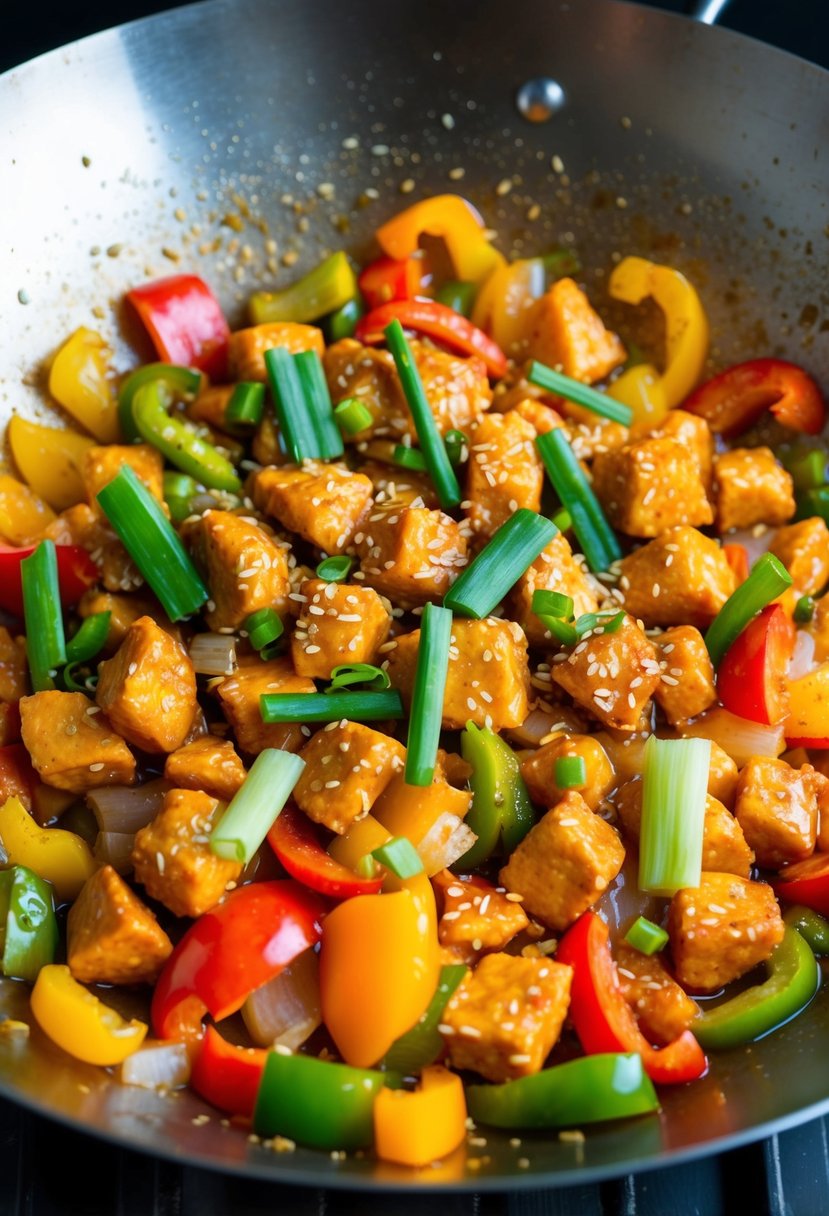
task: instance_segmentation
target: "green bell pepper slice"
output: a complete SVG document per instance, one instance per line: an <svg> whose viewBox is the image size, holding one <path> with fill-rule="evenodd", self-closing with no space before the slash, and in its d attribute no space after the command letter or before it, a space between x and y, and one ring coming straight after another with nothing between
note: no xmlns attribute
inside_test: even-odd
<svg viewBox="0 0 829 1216"><path fill-rule="evenodd" d="M53 962L58 941L58 932L51 884L24 866L16 866L0 873L0 949L2 953L0 968L5 976L34 982L41 968Z"/></svg>
<svg viewBox="0 0 829 1216"><path fill-rule="evenodd" d="M814 910L798 905L789 908L785 913L783 918L785 923L798 931L808 944L815 956L829 956L829 921Z"/></svg>
<svg viewBox="0 0 829 1216"><path fill-rule="evenodd" d="M305 323L314 321L341 308L358 295L357 279L345 253L340 250L327 258L301 279L279 292L256 291L249 299L249 312L253 325L282 321Z"/></svg>
<svg viewBox="0 0 829 1216"><path fill-rule="evenodd" d="M200 438L193 429L168 413L159 381L151 381L136 391L132 404L132 417L141 438L156 448L174 466L209 488L235 492L241 489L241 483L230 461L211 444Z"/></svg>
<svg viewBox="0 0 829 1216"><path fill-rule="evenodd" d="M321 319L320 324L327 344L331 344L345 338L353 337L357 324L365 312L361 297L356 295Z"/></svg>
<svg viewBox="0 0 829 1216"><path fill-rule="evenodd" d="M468 722L461 738L462 757L473 767L470 782L473 798L471 807L465 821L478 838L474 845L452 867L455 871L465 872L479 865L500 847L507 855L513 851L534 824L535 816L526 786L521 776L519 762L509 745L490 729Z"/></svg>
<svg viewBox="0 0 829 1216"><path fill-rule="evenodd" d="M749 988L698 1017L693 1024L693 1033L704 1048L728 1048L757 1040L790 1020L811 1002L820 984L820 970L808 943L795 928L787 926L782 940L775 948L766 964L768 977L764 983Z"/></svg>
<svg viewBox="0 0 829 1216"><path fill-rule="evenodd" d="M429 1004L417 1023L395 1041L389 1049L383 1061L383 1068L404 1075L414 1075L437 1060L444 1048L444 1042L437 1028L447 1003L469 970L464 964L449 964L441 968L437 989Z"/></svg>
<svg viewBox="0 0 829 1216"><path fill-rule="evenodd" d="M329 1150L349 1150L371 1146L373 1139L373 1104L376 1095L389 1080L388 1074L375 1070L365 1070L300 1054L292 1055L270 1052L267 1057L254 1111L253 1124L255 1132L263 1137L284 1136L305 1146Z"/></svg>
<svg viewBox="0 0 829 1216"><path fill-rule="evenodd" d="M133 443L141 442L142 437L136 426L133 415L133 404L136 393L151 382L158 385L168 406L174 398L191 398L196 396L201 386L202 372L185 366L156 362L140 367L131 373L124 382L119 392L118 408L120 428L126 441Z"/></svg>
<svg viewBox="0 0 829 1216"><path fill-rule="evenodd" d="M496 1127L514 1129L547 1129L561 1127L572 1127L653 1112L659 1109L659 1099L638 1053L607 1053L582 1057L516 1080L496 1085L473 1084L466 1088L468 1112L473 1120Z"/></svg>

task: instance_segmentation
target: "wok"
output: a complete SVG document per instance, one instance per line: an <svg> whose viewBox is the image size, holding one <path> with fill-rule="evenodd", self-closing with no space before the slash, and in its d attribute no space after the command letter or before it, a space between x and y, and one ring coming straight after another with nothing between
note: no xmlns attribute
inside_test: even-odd
<svg viewBox="0 0 829 1216"><path fill-rule="evenodd" d="M284 282L343 244L359 255L379 222L405 202L447 188L461 191L479 205L504 252L515 254L573 242L582 254L591 291L599 296L614 254L639 253L669 260L694 276L713 323L717 364L761 353L786 354L829 382L826 270L829 232L829 73L740 36L613 0L439 3L434 0L400 0L390 9L366 0L318 0L312 5L266 0L212 0L125 26L55 51L1 77L0 426L14 413L49 415L40 393L42 361L78 323L100 327L116 342L122 367L137 357L110 318L123 289L149 275L196 268L216 287L231 318L241 321L245 297L262 282ZM276 1155L220 1124L192 1094L165 1097L119 1086L97 1070L72 1062L33 1030L29 1043L0 1035L0 1094L119 1143L207 1166L315 1186L486 1189L582 1182L732 1147L829 1110L829 993L824 991L796 1022L762 1042L717 1057L706 1080L665 1093L662 1114L590 1131L583 1145L540 1136L515 1149L504 1136L485 1132L486 1145L459 1152L440 1168L414 1173L354 1157L340 1163L308 1150ZM535 76L557 81L559 107L548 122L531 125L515 109L516 89ZM0 991L0 1013L25 1014L25 993L8 981ZM274 275L266 262L287 252L297 264Z"/></svg>

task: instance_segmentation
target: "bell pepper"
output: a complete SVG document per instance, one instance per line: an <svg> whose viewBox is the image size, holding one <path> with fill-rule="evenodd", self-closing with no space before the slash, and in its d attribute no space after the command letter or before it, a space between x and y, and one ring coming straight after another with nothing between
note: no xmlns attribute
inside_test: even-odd
<svg viewBox="0 0 829 1216"><path fill-rule="evenodd" d="M192 1065L190 1084L197 1093L212 1105L225 1113L251 1118L268 1053L265 1048L247 1048L234 1045L226 1041L213 1026L208 1025Z"/></svg>
<svg viewBox="0 0 829 1216"><path fill-rule="evenodd" d="M178 399L192 399L199 391L203 380L201 372L191 368L155 362L137 368L128 376L121 386L118 397L118 412L121 431L124 439L129 442L140 442L142 438L133 418L133 403L137 392L148 384L156 383L166 407L172 404L173 396Z"/></svg>
<svg viewBox="0 0 829 1216"><path fill-rule="evenodd" d="M67 1053L87 1063L108 1066L119 1064L140 1047L147 1033L148 1025L136 1020L126 1021L114 1010L106 1005L73 978L66 965L50 964L40 970L31 995L31 1011L45 1034Z"/></svg>
<svg viewBox="0 0 829 1216"><path fill-rule="evenodd" d="M490 275L478 293L472 313L472 322L490 335L507 356L517 358L526 352L526 341L532 318L532 305L546 292L547 278L543 258L521 259L498 268Z"/></svg>
<svg viewBox="0 0 829 1216"><path fill-rule="evenodd" d="M443 240L457 278L479 284L498 267L504 265L505 259L488 241L483 220L473 206L460 196L451 194L431 196L415 204L392 218L377 230L376 238L384 253L395 259L402 259L416 253L421 236L439 237Z"/></svg>
<svg viewBox="0 0 829 1216"><path fill-rule="evenodd" d="M364 314L365 310L363 303L359 296L355 296L320 319L319 323L327 344L331 344L345 338L353 336L358 322Z"/></svg>
<svg viewBox="0 0 829 1216"><path fill-rule="evenodd" d="M786 743L789 748L802 747L817 749L829 749L829 660L797 679L788 681L789 714L784 727Z"/></svg>
<svg viewBox="0 0 829 1216"><path fill-rule="evenodd" d="M327 852L330 857L353 873L357 871L363 859L392 838L392 833L370 813L352 823L342 836L335 836L328 846Z"/></svg>
<svg viewBox="0 0 829 1216"><path fill-rule="evenodd" d="M379 892L382 885L382 876L372 879L362 878L353 871L330 856L321 845L315 827L305 814L290 802L281 811L267 835L268 842L280 863L291 876L311 889L331 898L340 899Z"/></svg>
<svg viewBox="0 0 829 1216"><path fill-rule="evenodd" d="M476 284L459 280L445 280L436 291L434 297L437 301L466 317L471 317L477 294Z"/></svg>
<svg viewBox="0 0 829 1216"><path fill-rule="evenodd" d="M94 440L63 428L46 427L15 414L8 423L7 434L14 461L21 475L35 493L58 512L85 500L85 490L80 470L85 455L95 444Z"/></svg>
<svg viewBox="0 0 829 1216"><path fill-rule="evenodd" d="M467 825L478 837L474 845L458 861L453 868L460 872L466 872L476 867L498 849L510 854L531 828L535 820L535 814L514 752L502 738L486 727L482 728L469 721L461 737L461 750L464 759L473 766L469 782L473 796L471 808L465 820Z"/></svg>
<svg viewBox="0 0 829 1216"><path fill-rule="evenodd" d="M53 962L58 940L58 931L54 908L53 893L50 884L24 866L16 866L0 873L0 945L2 974L8 977L34 982L41 968Z"/></svg>
<svg viewBox="0 0 829 1216"><path fill-rule="evenodd" d="M30 811L33 805L36 788L39 782L27 750L21 742L0 747L0 806L11 797L19 799L25 810Z"/></svg>
<svg viewBox="0 0 829 1216"><path fill-rule="evenodd" d="M711 1049L727 1048L754 1041L771 1032L790 1020L811 1002L820 984L820 970L809 945L797 930L789 926L785 930L783 939L774 949L766 965L768 976L764 983L747 989L710 1010L705 1010L694 1022L695 1035L703 1047Z"/></svg>
<svg viewBox="0 0 829 1216"><path fill-rule="evenodd" d="M417 1022L394 1042L384 1058L384 1066L387 1070L405 1075L415 1075L423 1068L435 1062L443 1052L445 1043L437 1028L447 1003L468 972L468 968L463 964L446 964L441 969L437 988L428 1006Z"/></svg>
<svg viewBox="0 0 829 1216"><path fill-rule="evenodd" d="M735 576L738 587L748 578L750 567L748 552L744 545L737 543L722 544L722 553Z"/></svg>
<svg viewBox="0 0 829 1216"><path fill-rule="evenodd" d="M632 255L623 259L613 270L608 285L610 297L635 305L651 297L664 313L666 322L664 367L661 375L650 364L640 364L625 371L611 386L610 395L633 406L633 398L639 397L641 414L652 424L659 422L666 412L684 400L694 387L702 371L708 350L709 330L706 316L696 290L680 271Z"/></svg>
<svg viewBox="0 0 829 1216"><path fill-rule="evenodd" d="M0 808L0 846L3 856L0 866L5 868L17 865L25 866L52 885L59 903L74 901L85 882L98 868L89 845L76 834L57 828L43 828L38 825L17 797L9 797Z"/></svg>
<svg viewBox="0 0 829 1216"><path fill-rule="evenodd" d="M55 545L61 603L65 606L76 605L85 593L99 578L98 568L86 551L78 546ZM0 545L0 608L18 617L23 617L23 604L20 562L35 552L36 545L13 547Z"/></svg>
<svg viewBox="0 0 829 1216"><path fill-rule="evenodd" d="M779 898L789 903L802 905L818 913L822 916L829 917L829 853L815 853L802 861L789 864L783 868L773 885Z"/></svg>
<svg viewBox="0 0 829 1216"><path fill-rule="evenodd" d="M376 1095L373 1109L374 1145L377 1156L383 1160L414 1167L424 1166L451 1153L466 1137L467 1109L461 1077L439 1065L424 1068L417 1090L413 1092L383 1088Z"/></svg>
<svg viewBox="0 0 829 1216"><path fill-rule="evenodd" d="M793 653L796 632L791 619L779 603L770 603L752 619L728 649L717 670L717 691L723 705L730 711L747 720L769 725L780 723L786 717L788 706L786 672Z"/></svg>
<svg viewBox="0 0 829 1216"><path fill-rule="evenodd" d="M508 1129L548 1129L560 1127L579 1127L584 1124L629 1117L659 1110L659 1101L651 1080L644 1068L641 1053L601 1053L575 1059L500 1085L468 1085L466 1093L470 1116L477 1122Z"/></svg>
<svg viewBox="0 0 829 1216"><path fill-rule="evenodd" d="M395 318L406 328L422 333L465 355L477 355L484 361L490 377L502 378L507 370L506 357L498 345L481 330L460 314L434 300L415 299L393 301L375 308L359 321L355 331L357 340L370 345L384 341L386 328Z"/></svg>
<svg viewBox="0 0 829 1216"><path fill-rule="evenodd" d="M240 1009L249 994L273 978L298 955L320 939L323 908L319 900L292 881L257 882L236 889L189 927L165 965L154 990L151 1017L156 1036L163 1039L196 1039L202 1036L202 1017L208 1012L217 1022Z"/></svg>
<svg viewBox="0 0 829 1216"><path fill-rule="evenodd" d="M268 1053L254 1111L253 1124L255 1132L262 1137L284 1136L305 1146L329 1150L349 1150L370 1147L373 1134L373 1106L375 1098L389 1078L387 1074L323 1060L307 1055L288 1055L273 1051Z"/></svg>
<svg viewBox="0 0 829 1216"><path fill-rule="evenodd" d="M160 359L167 363L196 368L218 382L226 377L229 328L219 303L206 283L196 275L182 274L167 277L138 286L125 294L147 330Z"/></svg>
<svg viewBox="0 0 829 1216"><path fill-rule="evenodd" d="M27 545L41 537L50 523L55 520L55 512L27 486L9 474L0 474L0 542L15 546ZM0 587L3 587L3 581L0 577Z"/></svg>
<svg viewBox="0 0 829 1216"><path fill-rule="evenodd" d="M392 301L413 299L421 293L424 263L416 254L400 259L382 257L372 262L364 268L358 277L358 286L367 308L371 310L381 305Z"/></svg>
<svg viewBox="0 0 829 1216"><path fill-rule="evenodd" d="M713 432L729 438L745 432L768 408L779 423L796 431L816 435L822 431L826 416L825 406L819 386L802 368L783 359L763 358L738 364L717 375L698 388L683 404L683 409L705 418Z"/></svg>
<svg viewBox="0 0 829 1216"><path fill-rule="evenodd" d="M169 413L164 401L159 380L147 383L135 393L131 407L135 427L142 439L160 451L166 460L207 487L233 493L241 490L241 482L229 460L214 446L200 437L193 428Z"/></svg>
<svg viewBox="0 0 829 1216"><path fill-rule="evenodd" d="M327 258L301 279L279 292L255 292L249 300L249 314L253 325L282 321L298 323L312 322L343 307L358 296L357 280L345 253L340 250Z"/></svg>
<svg viewBox="0 0 829 1216"><path fill-rule="evenodd" d="M102 444L111 444L118 441L119 429L116 392L110 364L112 352L102 337L95 331L82 326L75 331L57 352L49 372L49 392L67 411L76 420Z"/></svg>
<svg viewBox="0 0 829 1216"><path fill-rule="evenodd" d="M810 908L803 906L795 905L787 910L783 917L785 924L797 930L807 943L815 956L829 956L829 921Z"/></svg>
<svg viewBox="0 0 829 1216"><path fill-rule="evenodd" d="M674 1084L695 1080L707 1070L707 1060L694 1035L686 1030L663 1048L653 1048L639 1028L632 1010L622 996L610 947L608 926L596 913L587 910L562 937L555 959L574 968L569 1014L584 1051L589 1055L610 1052L637 1052L650 1079L658 1084Z"/></svg>

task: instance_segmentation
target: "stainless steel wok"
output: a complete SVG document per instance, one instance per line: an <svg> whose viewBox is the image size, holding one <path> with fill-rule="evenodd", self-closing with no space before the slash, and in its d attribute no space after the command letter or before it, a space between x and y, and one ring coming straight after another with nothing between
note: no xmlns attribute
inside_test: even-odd
<svg viewBox="0 0 829 1216"><path fill-rule="evenodd" d="M0 77L0 426L15 412L43 414L40 367L62 337L79 324L95 325L114 338L124 368L137 356L113 319L122 290L146 276L197 268L214 284L235 320L255 285L287 281L333 248L364 249L379 221L407 202L435 191L456 190L476 201L508 254L574 243L585 261L587 283L598 296L615 254L635 252L667 260L692 272L714 324L716 362L775 352L805 363L829 386L829 73L742 37L613 0L435 2L209 0L73 44ZM584 1181L723 1149L829 1110L829 994L824 992L795 1023L758 1044L719 1056L704 1081L665 1093L663 1114L592 1131L583 1144L529 1136L519 1149L485 1131L486 1144L461 1152L440 1168L413 1173L358 1158L339 1163L311 1151L275 1155L212 1118L193 1122L206 1108L191 1094L164 1097L118 1086L97 1070L74 1064L34 1032L28 1044L0 1035L0 1093L120 1143L204 1165L317 1186L499 1188ZM515 109L516 90L536 76L557 81L562 105L548 122L531 125ZM23 1013L25 994L8 982L0 991L0 1012Z"/></svg>

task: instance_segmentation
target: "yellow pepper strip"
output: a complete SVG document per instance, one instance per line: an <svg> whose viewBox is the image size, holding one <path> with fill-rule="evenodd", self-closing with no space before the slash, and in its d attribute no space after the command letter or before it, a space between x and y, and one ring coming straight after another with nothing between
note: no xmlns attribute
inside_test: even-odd
<svg viewBox="0 0 829 1216"><path fill-rule="evenodd" d="M42 426L15 415L9 422L7 433L14 461L19 471L32 490L58 512L86 499L80 471L81 463L86 452L95 445L95 441L68 430Z"/></svg>
<svg viewBox="0 0 829 1216"><path fill-rule="evenodd" d="M609 396L630 407L633 413L632 425L656 426L663 420L669 411L658 370L652 364L637 364L621 374L610 386L607 391Z"/></svg>
<svg viewBox="0 0 829 1216"><path fill-rule="evenodd" d="M98 869L88 843L74 833L58 828L40 828L17 797L9 797L0 808L0 845L3 855L0 865L3 869L16 865L26 866L40 877L52 883L58 903L75 900L86 880Z"/></svg>
<svg viewBox="0 0 829 1216"><path fill-rule="evenodd" d="M443 239L456 276L459 280L480 283L499 267L505 265L505 259L488 241L483 221L473 206L459 195L445 194L424 199L395 216L377 230L377 239L384 253L396 259L404 259L418 250L420 236L427 235Z"/></svg>
<svg viewBox="0 0 829 1216"><path fill-rule="evenodd" d="M808 673L796 679L787 682L789 697L789 716L785 724L785 736L787 740L794 740L806 747L813 746L823 747L829 734L829 662L824 662Z"/></svg>
<svg viewBox="0 0 829 1216"><path fill-rule="evenodd" d="M423 1068L419 1089L414 1092L384 1088L376 1096L373 1109L376 1154L382 1160L415 1167L423 1166L449 1155L465 1138L467 1110L463 1086L460 1077L439 1065Z"/></svg>
<svg viewBox="0 0 829 1216"><path fill-rule="evenodd" d="M0 540L15 546L24 546L40 538L47 527L55 518L54 511L25 485L20 481L8 474L0 474Z"/></svg>
<svg viewBox="0 0 829 1216"><path fill-rule="evenodd" d="M370 813L353 822L342 836L335 836L329 845L327 850L330 856L351 870L356 871L362 859L392 838L392 833L375 818Z"/></svg>
<svg viewBox="0 0 829 1216"><path fill-rule="evenodd" d="M545 294L546 286L546 274L543 259L523 259L498 267L489 277L481 288L476 299L471 318L474 324L489 334L508 357L518 357L526 352L527 341L532 319L532 305Z"/></svg>
<svg viewBox="0 0 829 1216"><path fill-rule="evenodd" d="M96 997L73 978L66 965L48 964L40 970L31 995L31 1011L44 1033L66 1052L87 1063L103 1066L118 1065L140 1047L147 1033L148 1025L136 1020L127 1021Z"/></svg>
<svg viewBox="0 0 829 1216"><path fill-rule="evenodd" d="M651 422L658 422L660 413L679 405L696 385L703 368L708 349L709 331L707 319L697 292L680 271L633 256L623 259L613 270L607 288L612 298L636 305L650 296L665 313L666 328L664 369L661 375L649 365L640 365L625 372L611 387L611 396L635 407L637 395L648 405L643 411ZM648 384L649 372L655 379Z"/></svg>
<svg viewBox="0 0 829 1216"><path fill-rule="evenodd" d="M112 352L99 333L85 327L79 327L61 347L54 358L49 375L49 392L74 418L102 444L114 444L120 436L117 395L110 364Z"/></svg>

